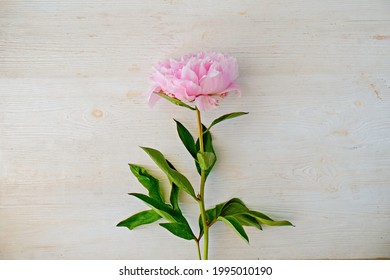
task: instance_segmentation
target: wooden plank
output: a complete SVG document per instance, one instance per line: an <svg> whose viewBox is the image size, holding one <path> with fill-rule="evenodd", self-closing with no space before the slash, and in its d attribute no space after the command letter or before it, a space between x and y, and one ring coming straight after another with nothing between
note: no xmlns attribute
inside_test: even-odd
<svg viewBox="0 0 390 280"><path fill-rule="evenodd" d="M103 1L0 1L0 259L195 259L195 245L175 238L158 226L146 226L132 232L114 225L133 213L146 209L142 203L128 196L127 192L143 192L142 188L128 170L128 161L144 165L161 180L167 193L167 180L138 145L159 148L197 187L198 179L192 160L176 135L173 118L180 120L195 134L195 116L182 108L176 108L162 101L151 110L146 103L144 94L148 89L148 75L153 64L164 58L202 50L227 51L238 58L242 97L229 96L219 109L207 112L202 118L207 124L220 115L233 111L250 111L249 115L227 121L213 129L218 162L208 181L206 192L208 207L233 197L240 197L250 206L280 219L290 219L296 228L266 228L262 233L249 228L250 246L244 245L230 229L221 224L211 230L211 257L215 259L359 259L390 258L390 81L390 6L388 1L290 1L224 1L224 5L211 1ZM197 223L198 207L183 193L183 210L194 227Z"/></svg>

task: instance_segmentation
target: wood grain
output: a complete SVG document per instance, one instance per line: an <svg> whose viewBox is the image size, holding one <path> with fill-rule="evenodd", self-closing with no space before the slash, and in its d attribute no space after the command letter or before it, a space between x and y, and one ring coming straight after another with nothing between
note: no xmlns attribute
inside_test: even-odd
<svg viewBox="0 0 390 280"><path fill-rule="evenodd" d="M324 1L253 1L137 1L3 1L0 7L0 259L196 259L195 245L171 236L159 226L146 226L134 231L114 227L116 223L137 211L145 209L143 204L127 196L127 192L143 190L128 170L127 162L139 163L149 168L166 185L167 181L138 146L150 146L161 150L196 185L198 181L191 159L177 137L172 117L179 120L196 133L195 116L161 101L151 110L147 105L143 94L149 88L148 77L152 65L164 58L202 50L224 51L236 56L239 62L242 97L228 97L219 109L208 112L203 118L208 123L218 116L233 111L250 111L249 115L215 126L214 139L219 161L209 178L206 193L209 207L234 196L242 198L250 206L268 213L273 217L292 220L296 228L266 228L262 233L249 228L250 246L246 245L228 228L221 224L211 230L211 257L215 259L361 259L390 258L390 38L390 3L384 0ZM194 226L197 222L198 208L183 194L183 210Z"/></svg>

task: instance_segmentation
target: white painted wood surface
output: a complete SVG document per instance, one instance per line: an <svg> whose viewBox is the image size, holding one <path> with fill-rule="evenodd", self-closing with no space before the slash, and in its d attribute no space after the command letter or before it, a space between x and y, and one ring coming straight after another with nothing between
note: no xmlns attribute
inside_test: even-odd
<svg viewBox="0 0 390 280"><path fill-rule="evenodd" d="M196 132L195 115L162 101L153 109L148 108L142 93L147 91L151 66L161 59L202 50L226 51L238 58L242 98L229 97L220 107L204 116L205 122L230 111L249 111L250 115L215 126L214 138L219 160L208 182L207 201L209 207L236 195L252 206L277 218L290 219L296 228L266 228L262 233L249 228L250 246L246 245L227 227L218 224L211 231L211 259L321 259L390 258L390 2L385 0L340 0L318 1L309 0L207 1L137 1L125 0L103 1L33 1L1 0L0 5L0 259L196 259L195 244L174 237L155 224L132 231L115 227L116 222L146 207L126 193L143 190L128 170L127 162L139 163L149 168L166 183L162 175L138 146L143 145L160 149L197 185L198 179L191 160L177 138L173 118L180 120ZM183 194L185 212L195 225L198 208Z"/></svg>

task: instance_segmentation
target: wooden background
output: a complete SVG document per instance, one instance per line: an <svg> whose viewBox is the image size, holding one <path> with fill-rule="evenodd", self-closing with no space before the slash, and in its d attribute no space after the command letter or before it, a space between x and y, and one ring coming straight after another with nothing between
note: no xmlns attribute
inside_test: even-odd
<svg viewBox="0 0 390 280"><path fill-rule="evenodd" d="M166 180L139 146L150 146L160 150L197 185L198 181L191 159L177 137L173 117L179 120L196 133L196 118L191 112L162 101L153 109L149 108L143 94L148 90L151 67L160 60L202 50L227 52L238 58L242 97L230 96L219 108L204 115L204 122L208 123L217 116L233 111L250 111L249 115L228 121L214 128L214 138L219 161L208 181L207 202L208 207L232 197L240 197L250 206L277 218L291 220L297 227L267 228L262 232L251 228L247 231L251 242L248 246L229 228L221 223L212 228L210 257L216 259L343 259L390 258L390 2L385 0L338 0L178 1L125 0L105 1L32 1L2 0L0 4L0 259L193 259L197 257L194 243L174 237L157 225L143 227L133 231L115 227L116 223L145 207L139 200L128 196L127 192L143 192L142 188L129 172L127 162L145 165L165 184ZM197 220L198 207L183 193L184 211L194 225Z"/></svg>

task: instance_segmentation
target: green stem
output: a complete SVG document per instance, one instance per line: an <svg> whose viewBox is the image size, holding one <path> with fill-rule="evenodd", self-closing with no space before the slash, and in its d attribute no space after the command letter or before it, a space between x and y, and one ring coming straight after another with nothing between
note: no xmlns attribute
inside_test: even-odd
<svg viewBox="0 0 390 280"><path fill-rule="evenodd" d="M200 246L199 240L198 239L194 240L196 241L197 250L198 256L198 260L202 260Z"/></svg>
<svg viewBox="0 0 390 280"><path fill-rule="evenodd" d="M201 174L200 189L199 198L198 202L199 202L202 220L204 236L204 248L203 259L206 260L208 259L208 252L209 234L207 222L206 217L205 203L204 194L206 176L205 172L206 171L201 168ZM203 154L204 152L203 134L203 130L201 120L200 112L197 107L196 109L198 126L199 136L199 141L200 153Z"/></svg>

